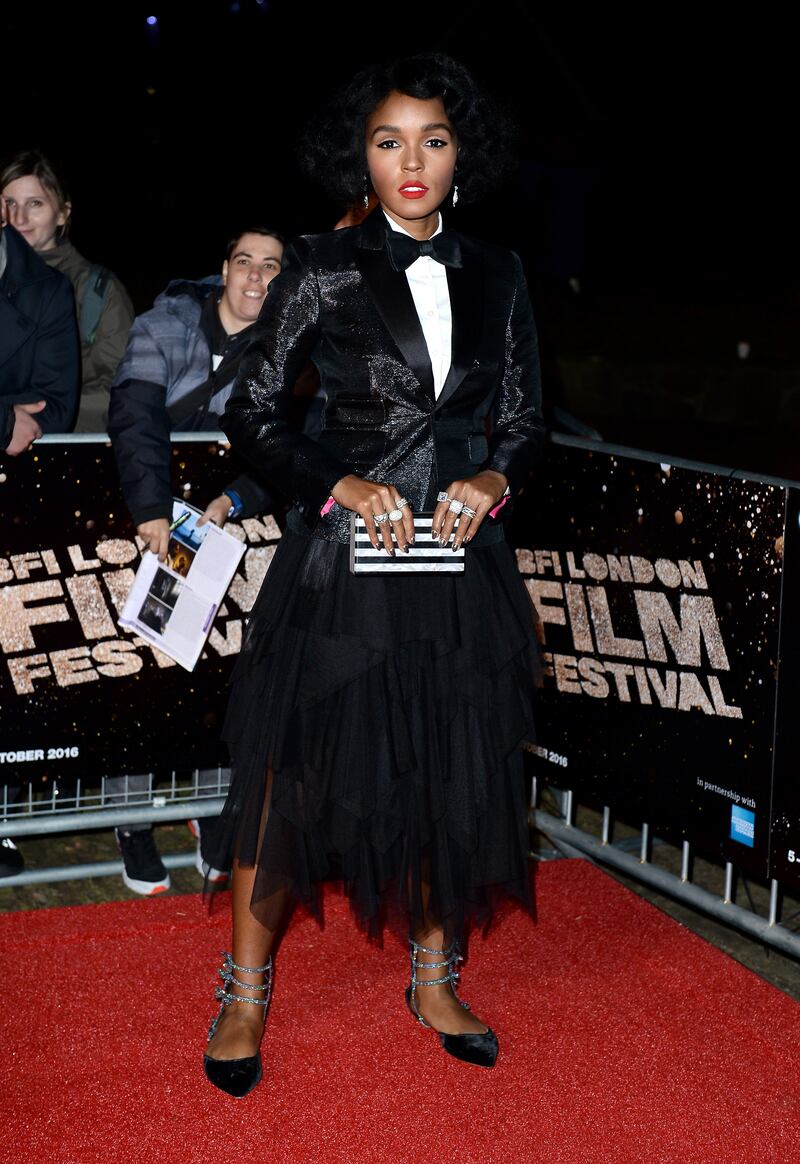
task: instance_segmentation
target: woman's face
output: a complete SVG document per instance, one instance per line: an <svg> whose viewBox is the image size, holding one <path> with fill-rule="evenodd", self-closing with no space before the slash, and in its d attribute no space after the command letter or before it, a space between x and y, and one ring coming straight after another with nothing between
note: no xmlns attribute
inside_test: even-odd
<svg viewBox="0 0 800 1164"><path fill-rule="evenodd" d="M458 147L454 129L445 112L441 97L424 100L393 91L371 114L366 124L366 154L370 178L376 194L386 212L412 234L421 227L432 230L437 225L423 221L436 213L452 186Z"/></svg>
<svg viewBox="0 0 800 1164"><path fill-rule="evenodd" d="M33 175L18 178L8 183L2 190L2 196L6 204L8 220L37 252L50 250L56 245L59 231L66 223L69 213L69 206L60 207L55 195Z"/></svg>

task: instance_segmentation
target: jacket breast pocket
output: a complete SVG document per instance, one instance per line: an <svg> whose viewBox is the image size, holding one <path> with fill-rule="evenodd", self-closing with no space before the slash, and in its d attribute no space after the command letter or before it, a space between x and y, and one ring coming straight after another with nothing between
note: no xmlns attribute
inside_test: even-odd
<svg viewBox="0 0 800 1164"><path fill-rule="evenodd" d="M326 430L367 430L374 432L382 428L385 422L385 410L383 402L366 396L349 396L337 395L334 399L329 401L326 408L324 425Z"/></svg>

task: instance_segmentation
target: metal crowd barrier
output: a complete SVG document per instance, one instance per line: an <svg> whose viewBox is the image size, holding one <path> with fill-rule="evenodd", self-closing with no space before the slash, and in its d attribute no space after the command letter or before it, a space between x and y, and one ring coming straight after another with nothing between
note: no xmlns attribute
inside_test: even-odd
<svg viewBox="0 0 800 1164"><path fill-rule="evenodd" d="M720 896L692 882L693 853L687 841L679 852L680 874L676 874L652 862L652 847L662 845L644 821L636 837L614 842L611 808L604 807L598 836L577 828L574 822L577 802L572 790L547 785L558 808L557 816L539 807L543 782L534 778L528 823L550 840L556 855L580 857L614 869L793 957L800 958L800 935L789 926L800 914L782 920L783 889L775 879L769 883L769 904L766 917L736 901L736 870L730 862L724 866L724 887ZM229 769L199 770L184 779L173 772L169 778L147 776L147 788L117 795L109 792L106 779L58 785L58 780L45 792L29 784L15 801L9 800L5 786L0 792L0 834L17 840L38 835L67 833L89 829L107 829L144 822L156 824L217 815L222 808L230 777ZM123 866L120 860L27 870L15 876L0 879L0 888L120 874ZM553 444L592 449L661 463L665 455L597 442L596 435L549 434ZM799 487L797 482L669 457L670 465L704 469L736 478L758 477L763 483ZM44 437L40 443L106 442L106 434L72 434L68 437ZM172 853L162 857L167 869L194 865L194 853ZM224 440L224 434L175 434L181 440Z"/></svg>
<svg viewBox="0 0 800 1164"><path fill-rule="evenodd" d="M737 904L737 870L731 861L724 864L724 886L720 895L693 883L694 854L689 841L684 841L679 849L671 845L680 856L680 874L675 874L653 862L653 846L665 847L665 842L653 836L648 823L642 822L637 835L615 842L612 809L603 806L599 836L576 827L575 816L579 804L572 790L554 788L533 777L528 823L541 832L553 844L556 855L581 858L613 868L633 879L761 942L796 958L800 958L800 933L790 927L791 922L800 925L800 909L782 920L784 893L779 881L772 879L769 883L769 903L766 917L758 913L746 880L742 878L748 900L748 906ZM551 793L559 815L554 815L539 807L545 786Z"/></svg>
<svg viewBox="0 0 800 1164"><path fill-rule="evenodd" d="M158 824L218 815L222 808L230 779L230 768L196 770L189 776L181 779L174 771L165 779L149 774L145 775L146 789L139 788L140 777L123 778L124 788L109 791L107 778L89 785L79 779L65 787L56 782L45 792L37 791L31 783L23 786L21 796L10 800L8 786L3 786L0 819L0 834L17 842L20 838L67 833L89 829L101 830L146 823ZM122 872L122 861L105 861L25 870L18 874L0 879L0 888L117 875ZM163 864L169 869L193 866L195 853L162 854Z"/></svg>
<svg viewBox="0 0 800 1164"><path fill-rule="evenodd" d="M22 785L21 794L10 800L8 786L0 786L0 835L17 841L26 837L116 828L145 823L159 824L218 815L223 805L230 777L229 768L218 768L214 777L211 770L197 770L184 779L174 772L166 779L148 774L146 791L123 790L121 797L107 789L108 778L62 782L55 780L43 791L30 783ZM0 888L119 875L123 867L120 860L23 870L20 874L0 879ZM36 445L105 445L110 441L106 433L43 434ZM210 444L227 441L225 433L219 432L172 433L172 441ZM164 865L169 869L194 866L194 853L161 854ZM142 778L130 776L130 784Z"/></svg>

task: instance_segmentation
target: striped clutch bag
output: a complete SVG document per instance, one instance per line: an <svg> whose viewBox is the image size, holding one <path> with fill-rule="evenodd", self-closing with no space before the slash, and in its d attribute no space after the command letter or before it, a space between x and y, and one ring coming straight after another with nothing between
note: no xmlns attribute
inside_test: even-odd
<svg viewBox="0 0 800 1164"><path fill-rule="evenodd" d="M464 571L465 547L461 547L456 551L440 545L431 532L433 512L425 513L414 513L415 541L406 554L396 549L394 556L390 556L385 549L374 550L367 534L364 519L358 515L351 513L350 569L353 574L445 573L460 573Z"/></svg>

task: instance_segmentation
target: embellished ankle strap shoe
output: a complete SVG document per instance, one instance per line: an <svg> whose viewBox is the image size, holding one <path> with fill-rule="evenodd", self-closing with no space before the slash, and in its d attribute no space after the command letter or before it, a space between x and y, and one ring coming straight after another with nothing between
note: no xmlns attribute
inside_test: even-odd
<svg viewBox="0 0 800 1164"><path fill-rule="evenodd" d="M271 999L273 975L273 964L271 955L264 966L256 968L241 966L235 963L230 952L223 952L224 962L218 973L224 984L216 988L215 996L221 1003L219 1011L210 1024L208 1035L208 1042L213 1038L226 1007L233 1003L243 1003L264 1007L265 1015ZM204 1058L204 1070L207 1078L215 1086L233 1097L242 1098L255 1088L262 1078L262 1066L260 1050L251 1056L228 1060L217 1060L206 1054ZM250 974L265 973L265 982L257 986L239 980L235 975L236 971ZM232 993L232 986L261 993L264 997L251 997Z"/></svg>
<svg viewBox="0 0 800 1164"><path fill-rule="evenodd" d="M411 980L405 992L406 1002L412 1014L423 1027L433 1029L420 1013L416 1002L416 990L422 987L448 985L461 1006L469 1010L469 1004L457 998L456 989L460 977L458 966L464 960L455 941L446 951L425 947L409 939ZM499 1048L497 1035L488 1027L484 1033L468 1033L456 1035L437 1032L442 1046L447 1053L462 1061L485 1067L494 1067ZM420 979L417 972L421 969L440 969L444 971L442 975L433 979ZM419 952L441 957L443 961L429 962L419 961L417 956Z"/></svg>

